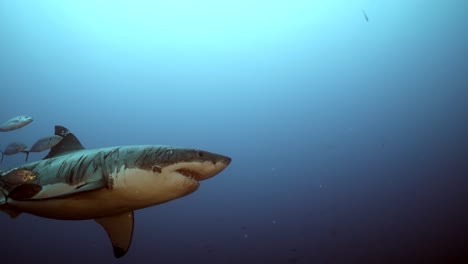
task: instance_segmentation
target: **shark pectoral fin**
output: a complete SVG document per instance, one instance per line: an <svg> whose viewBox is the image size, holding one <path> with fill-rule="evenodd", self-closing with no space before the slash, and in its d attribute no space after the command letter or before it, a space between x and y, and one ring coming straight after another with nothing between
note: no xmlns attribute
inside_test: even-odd
<svg viewBox="0 0 468 264"><path fill-rule="evenodd" d="M63 198L78 194L79 193L97 190L100 189L105 188L105 184L103 180L96 180L98 181L85 182L72 185L66 184L68 183L63 183L49 184L42 186L42 190L37 193L29 198L31 200L50 199L59 198ZM16 187L13 191L16 191ZM16 200L13 196L12 198Z"/></svg>
<svg viewBox="0 0 468 264"><path fill-rule="evenodd" d="M29 183L25 183L13 189L8 195L8 197L14 200L20 201L25 200L27 200L33 197L37 194L43 189L40 185Z"/></svg>
<svg viewBox="0 0 468 264"><path fill-rule="evenodd" d="M113 246L114 256L117 258L123 257L125 255L129 248L132 240L134 223L134 215L133 210L132 212L128 212L118 215L96 219L94 220L103 227L107 233L110 239Z"/></svg>

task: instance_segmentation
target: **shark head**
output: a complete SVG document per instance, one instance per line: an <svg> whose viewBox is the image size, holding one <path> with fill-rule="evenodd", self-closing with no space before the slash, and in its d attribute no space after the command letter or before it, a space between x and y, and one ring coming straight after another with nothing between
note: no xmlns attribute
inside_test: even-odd
<svg viewBox="0 0 468 264"><path fill-rule="evenodd" d="M198 182L208 179L216 175L227 167L231 163L231 158L218 154L201 150L177 148L169 148L164 151L165 160L160 166L156 160L156 165L151 167L152 171L157 171L160 169L174 175L187 177Z"/></svg>
<svg viewBox="0 0 468 264"><path fill-rule="evenodd" d="M153 204L157 204L165 202L190 194L199 188L199 182L210 178L216 175L225 169L231 163L231 158L218 154L202 150L161 146L133 146L120 149L120 156L124 157L128 155L125 166L121 171L121 175L116 175L115 180L115 184L116 188L122 187L126 194L127 201L149 201ZM141 206L147 206L145 203Z"/></svg>

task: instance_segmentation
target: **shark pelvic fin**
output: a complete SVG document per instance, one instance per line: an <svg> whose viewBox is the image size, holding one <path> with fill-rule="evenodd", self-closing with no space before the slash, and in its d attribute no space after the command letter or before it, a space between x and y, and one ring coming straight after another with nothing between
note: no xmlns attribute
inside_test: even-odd
<svg viewBox="0 0 468 264"><path fill-rule="evenodd" d="M16 218L20 213L21 215L21 211L18 211L9 207L7 203L7 199L3 191L0 191L0 211L1 211L7 214L12 218Z"/></svg>
<svg viewBox="0 0 468 264"><path fill-rule="evenodd" d="M113 246L114 256L117 258L123 257L129 249L132 240L134 225L134 212L132 211L118 215L96 219L94 220L103 227L107 233L111 242Z"/></svg>
<svg viewBox="0 0 468 264"><path fill-rule="evenodd" d="M7 214L12 218L15 218L23 212L21 212L13 209L7 208L0 208L0 212L1 211Z"/></svg>
<svg viewBox="0 0 468 264"><path fill-rule="evenodd" d="M77 137L66 128L62 126L56 125L55 128L55 135L61 136L63 138L57 145L53 146L49 152L43 159L46 159L61 155L75 151L85 149L80 142Z"/></svg>

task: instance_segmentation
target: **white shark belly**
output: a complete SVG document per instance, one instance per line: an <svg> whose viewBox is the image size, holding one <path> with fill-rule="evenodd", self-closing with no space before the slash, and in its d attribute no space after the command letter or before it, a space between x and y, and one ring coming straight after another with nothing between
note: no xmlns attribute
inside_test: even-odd
<svg viewBox="0 0 468 264"><path fill-rule="evenodd" d="M111 191L104 189L83 193L76 194L72 196L64 198L57 198L41 200L29 200L23 201L9 200L8 204L17 210L27 213L47 218L66 220L79 220L100 218L105 216L118 214L130 210L120 201L114 200Z"/></svg>
<svg viewBox="0 0 468 264"><path fill-rule="evenodd" d="M139 169L127 169L122 171L117 175L113 175L114 183L112 189L102 188L102 189L79 193L68 196L46 199L21 201L9 200L8 204L17 210L39 216L49 218L67 220L75 220L94 219L118 214L167 202L189 194L198 189L199 183L196 181L183 176L163 172L156 174L151 171L147 171ZM179 186L178 189L168 188L168 186Z"/></svg>

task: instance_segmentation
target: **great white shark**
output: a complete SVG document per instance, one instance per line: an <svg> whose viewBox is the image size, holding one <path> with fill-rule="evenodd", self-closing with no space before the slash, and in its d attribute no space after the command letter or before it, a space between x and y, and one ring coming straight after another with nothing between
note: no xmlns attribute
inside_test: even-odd
<svg viewBox="0 0 468 264"><path fill-rule="evenodd" d="M0 173L0 210L6 212L13 218L24 212L41 217L64 220L80 220L93 219L105 229L113 246L114 256L118 258L124 256L128 250L132 241L134 222L134 211L163 203L188 195L199 188L200 182L216 175L225 169L232 162L230 157L202 150L156 145L139 145L121 146L93 149L85 149L75 135L63 126L55 126L55 135L63 137L59 144L55 145L44 159L26 164Z"/></svg>

